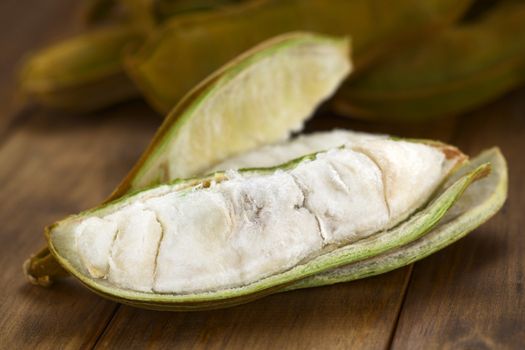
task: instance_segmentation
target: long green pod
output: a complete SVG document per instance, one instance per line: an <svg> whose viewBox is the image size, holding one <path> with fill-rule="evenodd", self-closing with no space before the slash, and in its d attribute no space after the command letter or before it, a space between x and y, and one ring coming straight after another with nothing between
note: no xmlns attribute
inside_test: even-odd
<svg viewBox="0 0 525 350"><path fill-rule="evenodd" d="M140 50L130 55L126 67L147 100L161 112L168 112L188 90L199 81L236 55L263 40L275 35L294 30L309 30L334 35L351 35L353 42L353 57L357 71L391 52L400 42L416 36L421 36L451 23L461 15L471 2L470 0L452 1L426 1L404 0L394 3L384 0L333 0L329 1L313 0L290 0L286 1L257 1L230 7L220 11L170 19L161 30L150 38Z"/></svg>
<svg viewBox="0 0 525 350"><path fill-rule="evenodd" d="M41 104L50 107L71 110L89 111L108 106L116 102L136 96L140 93L123 71L122 66L124 52L129 45L140 41L141 37L136 30L128 26L112 26L93 31L67 40L47 48L28 57L24 62L20 73L19 88L21 93Z"/></svg>
<svg viewBox="0 0 525 350"><path fill-rule="evenodd" d="M140 307L174 310L196 310L236 305L279 291L306 278L399 249L431 232L474 181L488 175L491 167L501 167L501 163L480 161L459 169L457 177L441 187L436 187L449 172L465 158L456 148L434 142L390 140L382 136L365 136L365 142L302 157L274 167L242 170L238 172L216 172L209 176L175 180L177 176L191 175L221 159L288 137L291 130L297 130L319 102L328 96L348 73L351 67L347 57L347 40L303 33L294 33L275 38L249 51L221 69L193 90L166 121L142 159L111 200L94 209L62 220L46 230L49 250L30 259L24 266L28 277L35 283L46 285L55 277L70 273L96 292L108 298ZM234 254L231 267L240 271L239 278L231 282L217 281L209 289L198 283L189 287L158 287L158 266L190 273L190 279L162 278L163 283L191 283L205 275L215 279L214 269L225 265L208 261L202 266L199 259L208 259L209 253L222 254L229 242L238 247L231 237L254 237L243 223L254 222L270 240L275 252L295 252L298 245L282 246L282 237L302 237L294 243L315 239L304 255L292 255L292 264L286 261L247 279ZM344 185L335 193L330 169L346 164L341 170L351 174L348 179L360 180L350 187ZM355 216L337 237L332 229L323 230L321 225L324 215L330 220ZM219 221L212 221L223 209L231 213L222 217L240 230L221 236ZM373 216L373 224L356 229L356 222L370 215L359 215L361 207L371 213L384 212L388 221ZM227 203L216 211L209 200L216 193L243 209L233 212ZM191 244L173 252L169 236L182 223L177 240ZM337 207L346 204L346 213L328 209L337 193L345 193L345 200L337 201ZM267 254L257 249L246 257L263 257L262 262L245 266L266 266ZM187 164L188 159L197 160L207 152L206 159L196 166ZM186 253L190 253L197 264L187 269ZM364 158L369 160L355 167L345 162ZM168 253L160 261L162 242L168 243ZM197 216L185 211L184 204L196 210ZM381 172L369 177L365 172L377 168ZM234 194L243 188L252 189L240 196ZM257 202L258 193L270 202ZM205 202L193 201L201 195L207 198ZM248 239L246 247L259 247ZM198 266L212 267L211 271L199 270ZM147 271L151 276L144 278L139 271ZM135 259L140 255L148 258L147 262ZM491 191L495 188L493 182L485 186ZM173 263L172 258L181 258L181 264ZM134 275L119 274L122 268ZM109 267L118 274L107 275ZM163 185L145 188L160 181ZM141 249L135 250L132 244L140 244ZM477 204L475 197L467 206ZM175 226L164 220L172 218ZM268 192L272 187L280 192ZM295 216L300 212L307 216Z"/></svg>
<svg viewBox="0 0 525 350"><path fill-rule="evenodd" d="M377 255L404 246L428 233L442 218L473 182L487 175L490 171L490 163L484 163L469 171L451 184L438 191L430 203L415 213L407 220L394 228L319 255L288 270L239 287L184 294L143 292L120 287L110 283L103 279L94 278L87 274L80 264L79 257L73 249L76 239L73 233L72 225L77 225L78 220L87 217L105 215L144 198L151 198L157 193L167 193L173 191L182 191L186 188L201 188L212 180L218 183L225 180L224 174L219 173L199 179L179 180L174 183L129 195L95 209L68 218L49 227L46 233L50 251L63 268L96 293L115 301L139 307L163 310L199 310L226 307L248 302L279 291L295 281ZM307 156L278 167L265 169L253 169L242 171L251 174L262 174L279 172L283 169L293 169L316 156Z"/></svg>
<svg viewBox="0 0 525 350"><path fill-rule="evenodd" d="M493 170L489 176L477 183L472 185L454 206L450 213L427 235L409 246L360 262L310 277L288 287L287 289L304 288L343 282L389 271L420 259L445 246L454 242L481 224L497 212L506 198L507 172L505 161L499 150L495 148L482 153L448 179L448 184L456 180L467 171L487 162L491 164ZM307 135L302 135L288 142L269 146L231 158L217 165L212 169L235 169L253 166L260 164L268 166L282 162L304 152L310 152L322 148L329 148L339 144L344 143L349 146L357 144L371 137L378 139L388 139L386 135L371 135L340 130L329 132L324 132ZM438 146L438 143L421 140L424 144ZM450 147L448 152L455 152Z"/></svg>
<svg viewBox="0 0 525 350"><path fill-rule="evenodd" d="M308 33L288 33L264 42L241 55L224 66L194 88L166 118L148 147L139 160L115 190L108 200L114 200L129 193L158 184L193 176L208 170L211 165L232 155L252 149L264 144L286 139L292 131L300 129L315 107L330 95L351 70L351 64L348 58L349 44L347 39L322 36ZM64 274L46 247L27 261L24 268L30 280L35 284L48 285L52 283L52 276Z"/></svg>
<svg viewBox="0 0 525 350"><path fill-rule="evenodd" d="M451 27L429 40L393 53L389 59L379 63L371 70L344 85L336 97L334 104L337 111L343 114L364 119L422 121L433 118L459 114L493 100L510 90L525 82L525 4L518 2L507 2L503 1L478 19Z"/></svg>
<svg viewBox="0 0 525 350"><path fill-rule="evenodd" d="M482 153L471 161L452 176L447 183L454 181L467 172L486 162L491 164L492 171L487 177L471 185L438 224L426 235L405 246L365 260L306 278L289 286L285 290L291 290L315 287L351 281L384 273L410 264L426 257L460 239L492 217L503 205L507 196L508 178L507 167L504 157L496 147Z"/></svg>

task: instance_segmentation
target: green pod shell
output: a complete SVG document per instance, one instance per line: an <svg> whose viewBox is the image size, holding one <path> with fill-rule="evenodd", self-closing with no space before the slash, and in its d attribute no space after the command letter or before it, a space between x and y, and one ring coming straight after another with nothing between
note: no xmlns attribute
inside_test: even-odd
<svg viewBox="0 0 525 350"><path fill-rule="evenodd" d="M253 48L218 70L190 92L164 121L149 146L127 176L123 180L106 202L115 200L129 193L158 184L196 175L195 164L204 170L209 168L211 164L231 155L287 137L291 131L301 125L319 103L333 92L351 69L351 64L348 60L349 40L304 33L290 33L269 40ZM45 286L51 285L54 278L68 274L57 264L47 247L24 262L24 269L28 278L32 283ZM219 107L212 107L216 111L207 119L202 110L208 110L206 102L233 88L235 93L226 93L220 100L220 105L232 105L231 109L218 113ZM259 87L255 94L239 98L246 76L250 77L251 83ZM276 103L274 107L274 113L267 113L260 105ZM211 124L223 123L224 128L202 128ZM265 68L269 63L273 74ZM262 94L261 83L267 87ZM225 132L230 137L224 138Z"/></svg>
<svg viewBox="0 0 525 350"><path fill-rule="evenodd" d="M487 177L471 185L453 206L440 222L429 232L429 233L407 245L380 255L309 277L289 286L285 290L291 290L315 287L351 281L384 273L410 264L426 257L460 239L492 217L503 205L507 196L508 177L506 161L498 148L493 148L483 152L450 177L449 184L468 172L485 163L490 163L492 171Z"/></svg>
<svg viewBox="0 0 525 350"><path fill-rule="evenodd" d="M479 215L474 218L469 218L470 226L465 226L463 221L472 215L470 212L462 216L460 221L451 229L449 225L447 229L448 237L455 238L448 241L451 244L453 240L458 239L490 217L497 211L504 201L506 197L506 192L502 189L506 187L506 164L501 154L497 151L493 150L472 162L466 169L472 170L473 165L480 165L481 160L488 162L494 162L498 169L489 177L492 179L497 175L498 184L490 187L494 192L492 197L487 196L481 206L475 212ZM360 263L359 267L352 268L348 267L344 267L309 277L300 282L294 283L287 287L286 290L291 289L311 287L347 281L378 273L385 272L412 262L414 258L411 261L407 255L403 255L404 259L398 258L394 259L388 264L376 264L376 258L371 258L369 263ZM122 195L128 190L131 182L129 177L114 194L114 198ZM178 114L173 112L165 123L166 128L173 128L179 118L173 116ZM417 260L431 253L427 249L426 253L418 251L415 255ZM441 248L445 245L442 243L432 246L434 251ZM378 257L377 259L385 260L391 255L385 255L385 257ZM202 89L195 89L194 94L199 94ZM192 97L187 100L195 100L198 98ZM228 155L223 155L224 159ZM214 78L209 81L213 82Z"/></svg>
<svg viewBox="0 0 525 350"><path fill-rule="evenodd" d="M300 130L304 122L318 105L332 94L352 69L352 65L349 61L349 43L347 39L306 33L288 33L263 42L239 56L216 71L187 94L165 119L149 146L130 172L114 192L110 199L118 198L128 192L179 178L184 178L201 174L214 164L234 154L238 154L263 145L286 139L292 131ZM245 88L247 76L250 86L257 86L257 90ZM221 103L209 106L219 98ZM273 65L271 73L267 69L268 65ZM205 111L214 110L211 114Z"/></svg>
<svg viewBox="0 0 525 350"><path fill-rule="evenodd" d="M490 171L490 163L484 163L467 172L451 184L438 191L429 204L415 213L407 220L391 229L325 253L300 264L284 272L273 275L241 287L187 294L174 294L132 291L112 285L103 280L90 277L79 267L78 258L70 247L75 238L68 229L56 229L88 215L100 215L127 204L144 195L149 196L156 191L160 192L204 187L211 181L220 182L225 178L222 172L205 177L186 180L178 180L170 184L151 189L148 193L142 192L131 194L91 210L66 219L53 225L46 230L49 250L61 266L94 292L112 300L139 307L162 310L185 311L211 309L233 306L251 301L277 292L295 282L310 276L369 258L404 246L428 233L442 218L473 182L486 176ZM267 174L284 169L291 169L303 162L311 159L316 155L309 155L273 168L241 170L241 173Z"/></svg>
<svg viewBox="0 0 525 350"><path fill-rule="evenodd" d="M124 51L128 46L141 41L141 36L134 28L123 26L116 26L99 29L64 41L44 49L28 57L23 63L19 79L19 88L21 93L43 105L54 108L78 111L88 111L95 110L138 95L138 91L123 71L122 66Z"/></svg>
<svg viewBox="0 0 525 350"><path fill-rule="evenodd" d="M337 111L348 116L365 119L384 120L422 121L438 117L460 114L497 98L525 81L525 4L518 2L503 2L480 18L446 29L430 40L423 41L418 45L399 50L388 59L379 63L371 70L344 85L335 98L334 106Z"/></svg>
<svg viewBox="0 0 525 350"><path fill-rule="evenodd" d="M394 3L384 0L334 0L330 1L310 0L293 0L289 1L255 1L218 11L171 19L154 35L150 37L142 48L128 57L126 68L147 100L160 112L168 112L190 88L216 69L240 53L261 41L284 32L299 30L314 31L331 35L351 35L353 42L353 59L358 73L364 67L388 54L402 42L417 36L421 37L456 20L470 4L471 0L451 1L425 1L405 0Z"/></svg>
<svg viewBox="0 0 525 350"><path fill-rule="evenodd" d="M100 213L133 200L144 193L136 190L158 182L166 167L184 155L185 140L194 140L195 136L190 128L190 138L185 138L180 129L194 122L199 133L204 124L196 111L215 96L221 96L223 104L233 104L243 117L254 117L250 122L261 124L259 110L261 105L279 102L277 106L285 112L271 115L280 120L275 129L259 135L259 142L272 142L275 136L287 135L299 121L304 121L319 102L326 98L351 69L347 59L348 44L346 40L301 33L295 33L276 38L253 49L222 68L190 93L167 119L141 160L110 201L94 209L69 218L46 229L49 251L35 256L25 264L26 273L34 283L49 284L53 278L68 272L98 294L116 301L140 307L164 310L197 310L232 306L288 289L307 287L347 280L385 271L408 262L407 254L401 254L401 258L384 259L407 248L413 260L423 256L462 236L495 213L505 198L506 174L505 163L500 156L478 158L459 169L456 176L435 192L430 201L404 221L391 229L343 246L303 262L288 270L237 288L189 294L174 294L131 291L108 284L105 280L91 278L78 266L76 253L70 248L72 236L57 229L62 223L96 213ZM232 133L223 142L215 157L228 157L230 152L242 151L257 146L249 142L254 136L254 126L228 131L239 132L240 148L231 148ZM224 180L224 174L220 172L208 176L179 180L169 177L165 179L168 184L159 186L157 190L169 189L178 190ZM424 250L411 248L439 227L452 227L446 239L428 241L431 247ZM236 95L249 90L246 81L253 83L259 80L271 84L269 99L259 100L260 94ZM292 168L314 156L309 155L273 168L244 170L244 172L269 173ZM296 90L293 84L278 85L272 78L286 76L285 82L300 82L299 86L311 92L294 100L285 94ZM469 188L476 189L459 208L470 208L462 214L454 214L455 204ZM499 180L486 183L480 187L470 187L474 182L488 175L492 166ZM214 123L222 117L228 126L239 115L233 113L220 114L217 108L212 113ZM359 270L358 264L379 258L380 264ZM324 82L321 89L315 79L306 84L300 79L318 75ZM197 137L195 141L208 148L210 140ZM223 133L208 135L218 141ZM177 172L186 163L182 162L174 168ZM254 114L246 112L250 106L255 107ZM445 215L453 215L451 221L444 221ZM214 161L206 159L204 166L208 166ZM430 141L416 141L429 143L435 146L442 146ZM137 177L141 172L152 176ZM229 95L219 95L223 91L230 91ZM239 100L247 104L239 108ZM268 67L276 74L268 74ZM331 67L327 76L326 67ZM238 96L230 101L226 98ZM277 66L270 65L277 61Z"/></svg>

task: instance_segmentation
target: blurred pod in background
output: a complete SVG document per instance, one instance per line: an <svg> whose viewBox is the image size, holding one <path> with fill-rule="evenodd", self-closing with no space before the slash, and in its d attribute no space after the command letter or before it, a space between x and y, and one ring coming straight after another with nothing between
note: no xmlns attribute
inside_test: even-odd
<svg viewBox="0 0 525 350"><path fill-rule="evenodd" d="M255 0L152 0L152 12L154 17L159 24L169 19L174 16L186 13L204 11L217 10L232 5L237 5L248 2L252 2Z"/></svg>
<svg viewBox="0 0 525 350"><path fill-rule="evenodd" d="M438 117L453 115L465 112L490 101L525 82L525 2L502 1L493 8L474 19L461 23L442 32L430 40L421 41L419 44L399 50L367 72L348 83L340 89L334 103L335 108L339 113L364 119L385 120L422 121Z"/></svg>
<svg viewBox="0 0 525 350"><path fill-rule="evenodd" d="M143 13L139 16L144 16L151 17L156 24L159 24L174 16L202 11L208 11L220 9L225 6L239 4L243 2L254 1L252 0L85 0L83 8L83 17L86 23L90 25L95 25L109 21L113 21L125 17L134 17L133 10L139 8L143 8Z"/></svg>
<svg viewBox="0 0 525 350"><path fill-rule="evenodd" d="M147 100L160 112L166 112L193 86L213 71L241 52L263 40L284 32L299 30L315 31L332 35L350 35L352 42L353 60L357 73L389 54L402 42L425 37L455 21L468 7L470 0L450 1L437 0L433 1L402 0L394 3L386 0L333 0L329 1L313 0L290 0L286 1L251 1L222 10L181 17L173 17L157 32L149 38L142 48L129 56L126 62L126 68Z"/></svg>
<svg viewBox="0 0 525 350"><path fill-rule="evenodd" d="M114 11L111 6L127 7L128 14L134 24L133 29L119 18L110 25L124 28L99 28L96 33L88 33L57 44L33 55L25 62L20 84L22 92L45 106L87 111L99 109L137 95L137 89L126 79L122 63L125 51L129 53L126 62L127 70L146 99L159 111L163 113L169 110L189 88L236 55L259 42L270 37L287 31L308 30L337 35L348 35L352 37L354 60L358 74L376 62L388 56L402 43L412 42L418 38L426 38L455 22L465 11L473 0L433 0L429 1L403 0L395 3L385 0L342 0L234 1L198 1L188 8L189 1L151 0L124 0L120 1L98 0L93 3L92 14L107 19ZM142 20L136 18L142 12L154 18L152 32L143 29ZM107 84L115 76L121 77L116 85ZM145 43L134 53L131 48L139 47L145 36ZM120 30L128 34L116 35L111 32ZM45 83L31 83L34 79ZM113 70L100 68L110 66Z"/></svg>
<svg viewBox="0 0 525 350"><path fill-rule="evenodd" d="M133 13L131 3L135 2L137 7L143 4L146 11L148 2L140 0L87 0L83 9L83 17L90 28L84 33L53 44L27 56L23 62L19 75L18 88L23 97L29 98L39 104L49 108L79 112L92 112L132 98L140 96L140 92L124 70L123 62L126 51L138 47L145 39L148 33L136 23L137 12ZM151 12L144 12L154 16L157 7L164 8L163 13L169 10L172 15L215 9L211 5L212 1L198 1L194 3L184 0L165 0L152 2ZM160 3L170 3L169 7ZM211 6L204 6L207 2ZM230 2L225 0L220 3Z"/></svg>
<svg viewBox="0 0 525 350"><path fill-rule="evenodd" d="M108 106L120 101L139 95L138 91L122 69L123 56L125 48L142 40L142 36L131 26L122 25L102 27L78 36L68 39L46 48L29 57L25 62L19 76L19 87L24 95L28 96L38 103L48 107L79 111L91 111Z"/></svg>

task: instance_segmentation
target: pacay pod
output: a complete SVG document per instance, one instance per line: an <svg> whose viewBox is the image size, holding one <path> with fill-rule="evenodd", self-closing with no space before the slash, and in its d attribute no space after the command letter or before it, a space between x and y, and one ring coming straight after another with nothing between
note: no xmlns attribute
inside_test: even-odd
<svg viewBox="0 0 525 350"><path fill-rule="evenodd" d="M387 271L423 257L466 234L494 214L506 197L506 165L500 153L494 148L471 161L455 147L434 141L394 139L385 135L372 135L340 130L290 138L292 131L298 131L317 105L332 94L351 69L347 40L304 33L294 33L272 39L250 50L222 68L200 84L172 111L140 160L109 200L97 207L57 222L46 229L48 248L25 263L26 274L36 284L48 284L56 277L71 274L95 292L105 297L135 306L163 310L197 310L238 305L276 292L345 281Z"/></svg>

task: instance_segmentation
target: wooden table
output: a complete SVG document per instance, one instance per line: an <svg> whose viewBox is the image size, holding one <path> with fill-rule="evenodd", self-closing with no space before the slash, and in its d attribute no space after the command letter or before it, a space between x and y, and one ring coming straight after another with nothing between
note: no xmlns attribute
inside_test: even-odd
<svg viewBox="0 0 525 350"><path fill-rule="evenodd" d="M398 135L436 138L459 145L466 152L472 154L495 144L501 147L510 165L510 185L509 198L501 213L459 243L413 265L376 277L350 283L280 294L246 305L224 310L193 313L171 313L140 310L107 301L86 290L74 280L65 280L50 289L35 287L25 281L21 268L23 260L43 245L42 227L66 215L95 205L109 193L137 158L162 120L140 101L124 104L96 114L80 115L51 112L40 109L18 109L12 101L13 73L16 62L23 53L54 38L76 31L78 3L62 0L31 1L3 0L0 5L0 113L0 220L2 227L0 234L0 348L141 348L147 346L163 348L226 348L267 349L387 348L404 349L435 348L525 348L525 233L524 229L525 185L525 89L513 93L488 106L460 118L443 120L432 124L411 126L357 123L335 116L320 115L308 124L308 129L327 129L335 126L372 131L390 132Z"/></svg>

